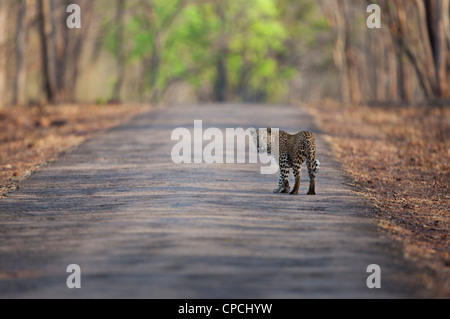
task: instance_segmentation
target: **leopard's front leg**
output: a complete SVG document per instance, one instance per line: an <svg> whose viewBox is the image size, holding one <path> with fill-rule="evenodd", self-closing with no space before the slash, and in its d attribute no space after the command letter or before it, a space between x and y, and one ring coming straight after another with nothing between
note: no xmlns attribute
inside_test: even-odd
<svg viewBox="0 0 450 319"><path fill-rule="evenodd" d="M284 157L280 157L280 162L279 160L280 166L280 173L279 177L278 186L277 188L273 189L273 193L289 193L290 189L289 182L289 168L287 158Z"/></svg>

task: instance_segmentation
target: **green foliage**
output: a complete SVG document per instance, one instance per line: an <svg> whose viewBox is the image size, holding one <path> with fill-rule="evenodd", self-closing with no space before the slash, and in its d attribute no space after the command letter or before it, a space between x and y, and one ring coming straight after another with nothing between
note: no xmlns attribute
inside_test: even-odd
<svg viewBox="0 0 450 319"><path fill-rule="evenodd" d="M295 61L290 62L293 48L291 44L294 38L307 45L315 41L316 32L327 28L326 20L315 17L317 6L312 0L230 0L212 1L154 0L143 11L141 5L137 5L135 10L129 9L125 21L125 42L119 49L116 37L117 29L114 23L110 23L105 42L107 48L116 56L119 50L126 50L128 63L141 63L146 71L142 91L160 95L174 81L187 81L195 88L214 84L218 77L217 64L221 61L225 62L227 98L234 100L278 102L285 96L289 81L297 74Z"/></svg>
<svg viewBox="0 0 450 319"><path fill-rule="evenodd" d="M96 99L95 102L98 106L102 106L106 105L106 100L104 98L100 97Z"/></svg>

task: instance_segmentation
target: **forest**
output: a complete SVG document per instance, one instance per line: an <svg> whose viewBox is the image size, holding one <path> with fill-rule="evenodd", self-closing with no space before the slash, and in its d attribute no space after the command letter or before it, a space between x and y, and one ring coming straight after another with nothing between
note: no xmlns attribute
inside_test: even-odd
<svg viewBox="0 0 450 319"><path fill-rule="evenodd" d="M371 215L380 231L401 244L401 250L390 261L401 258L421 270L415 280L427 288L422 291L443 298L450 297L450 191L450 0L70 0L0 0L0 204L3 253L0 280L35 276L30 266L38 255L46 256L48 247L68 250L89 246L97 237L110 244L122 242L127 254L136 242L135 257L125 256L127 271L133 260L140 261L148 247L161 247L160 240L145 233L165 224L181 229L166 228L168 236L177 239L166 245L169 257L188 246L214 242L206 251L221 252L231 244L243 251L232 250L230 265L252 266L236 269L236 273L255 273L260 261L248 262L249 251L276 252L298 239L288 250L290 259L264 258L261 273L267 274L266 260L274 259L273 275L251 280L255 283L287 274L291 276L270 286L295 283L298 277L280 267L303 255L304 240L315 233L305 228L304 220L318 224L317 243L331 239L326 249L332 259L342 256L345 267L354 262L328 247L362 245L358 250L371 257L366 249L380 246L354 236L365 229L350 232L344 215L352 209L357 217ZM174 170L170 155L170 130L192 123L192 119L229 127L268 127L273 120L291 133L312 129L317 138L317 151L322 164L317 180L318 196L311 200L301 196L282 202L282 197L270 197L263 185L273 177L255 175L248 166ZM125 208L136 203L136 216L131 208L127 212L127 224L116 232L109 230L118 214L100 220L113 220L104 228L90 226L103 225L96 216L112 213L109 204L122 201ZM213 263L205 263L198 276L190 269L184 271L204 288L216 281L198 281L206 272L224 269ZM223 222L203 225L199 234L190 232L199 221L211 221L219 209ZM170 265L163 270L180 272L173 261L158 264L149 272L160 273L159 265ZM322 232L322 227L342 227L337 232L345 241ZM123 233L133 220L139 221L138 231ZM167 223L165 218L176 211L181 221ZM145 286L160 290L162 281L158 278ZM344 189L352 195L341 200L335 199ZM407 272L402 269L390 277L402 279ZM32 290L49 285L31 281ZM314 271L311 282L325 283ZM64 228L68 224L83 228L77 231ZM256 205L241 211L244 201ZM111 240L101 237L107 233L119 236ZM251 246L267 240L271 240L268 246ZM66 260L66 256L54 254L51 259ZM214 240L207 241L203 231L209 232ZM204 215L190 213L196 206ZM152 277L140 274L136 282ZM127 237L131 233L146 235L142 237ZM340 285L326 291L340 292ZM110 256L116 261L116 246ZM279 212L277 206L292 207ZM10 287L22 287L24 280ZM230 233L232 223L236 222L235 231ZM295 293L297 286L284 292ZM20 259L35 250L27 260ZM94 273L99 279L110 277ZM352 203L357 199L365 205ZM239 253L243 261L236 262Z"/></svg>
<svg viewBox="0 0 450 319"><path fill-rule="evenodd" d="M137 102L167 103L206 102L256 102L284 104L330 99L345 103L368 104L400 104L408 105L447 100L450 96L450 47L449 0L380 0L374 1L312 0L99 0L0 0L0 106L56 104L71 102L104 103ZM367 9L370 4L379 5L380 28L370 28L367 20L371 13ZM68 22L72 13L68 8L72 3L80 7L80 28L70 28Z"/></svg>

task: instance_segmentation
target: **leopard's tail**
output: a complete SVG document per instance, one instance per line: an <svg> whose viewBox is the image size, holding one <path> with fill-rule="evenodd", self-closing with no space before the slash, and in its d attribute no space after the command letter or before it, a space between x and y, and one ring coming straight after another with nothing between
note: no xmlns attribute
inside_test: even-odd
<svg viewBox="0 0 450 319"><path fill-rule="evenodd" d="M314 163L315 165L315 170L314 168L313 173L314 177L316 176L319 170L320 164L320 162L317 158Z"/></svg>

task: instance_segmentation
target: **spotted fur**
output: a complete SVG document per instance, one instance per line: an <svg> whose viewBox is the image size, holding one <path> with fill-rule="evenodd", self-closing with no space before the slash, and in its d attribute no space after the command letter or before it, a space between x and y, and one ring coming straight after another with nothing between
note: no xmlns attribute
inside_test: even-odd
<svg viewBox="0 0 450 319"><path fill-rule="evenodd" d="M278 187L273 190L274 193L284 193L297 194L300 186L301 164L306 161L306 165L308 170L309 180L309 188L308 195L315 195L315 178L319 169L320 162L315 159L316 143L314 135L308 131L303 131L292 135L279 129L279 157L274 159L278 162L280 169ZM263 153L267 152L271 156L272 146L272 132L271 127L263 130L258 129L251 132L259 153ZM292 191L290 191L289 180L290 169L292 168L295 181Z"/></svg>

